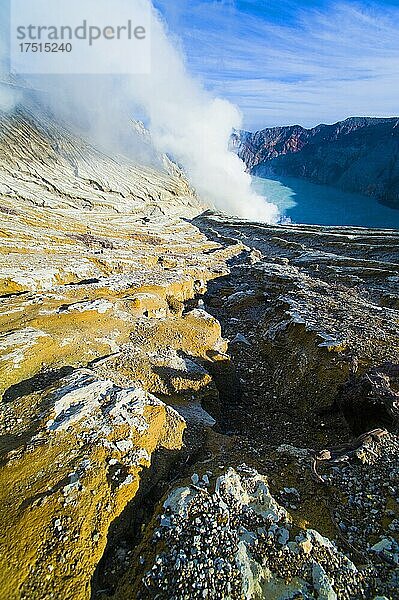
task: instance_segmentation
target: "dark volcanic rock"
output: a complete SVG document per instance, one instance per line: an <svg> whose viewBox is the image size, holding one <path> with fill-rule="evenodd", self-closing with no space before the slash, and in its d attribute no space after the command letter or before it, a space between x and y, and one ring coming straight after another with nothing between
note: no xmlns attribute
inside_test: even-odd
<svg viewBox="0 0 399 600"><path fill-rule="evenodd" d="M311 130L298 126L269 128L255 133L237 132L232 136L232 147L243 160L252 174L260 176L270 175L303 177L317 183L331 185L350 192L357 192L374 197L383 203L396 208L399 208L399 118L384 119L359 117L346 119L333 125L319 125Z"/></svg>

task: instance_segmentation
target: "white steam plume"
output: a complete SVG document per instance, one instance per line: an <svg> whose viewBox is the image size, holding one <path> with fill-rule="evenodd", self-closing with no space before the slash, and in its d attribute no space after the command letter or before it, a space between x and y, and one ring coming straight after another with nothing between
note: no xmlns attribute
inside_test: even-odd
<svg viewBox="0 0 399 600"><path fill-rule="evenodd" d="M196 82L188 74L180 54L168 37L164 25L154 11L152 35L154 41L153 48L151 77L141 80L139 85L134 85L132 92L141 105L147 109L151 134L157 146L161 151L170 153L186 169L193 184L201 194L218 208L226 212L249 219L270 222L277 220L278 212L275 206L268 203L251 189L251 178L245 171L244 163L234 154L228 150L229 139L233 128L240 129L241 117L237 108L228 101L213 98Z"/></svg>
<svg viewBox="0 0 399 600"><path fill-rule="evenodd" d="M205 200L224 212L247 219L265 222L276 222L279 212L275 205L268 203L251 189L251 176L245 172L244 163L227 148L232 129L240 129L241 116L237 108L229 102L212 96L187 72L182 55L167 33L165 25L149 0L135 0L144 7L150 5L152 13L152 67L150 75L125 76L84 76L80 75L30 76L27 80L33 87L46 90L41 100L50 107L54 114L109 149L134 152L136 158L142 158L136 144L126 144L129 130L129 118L140 118L145 120L157 150L170 154L185 170L191 182ZM85 4L93 3L95 15L95 0L84 0Z"/></svg>
<svg viewBox="0 0 399 600"><path fill-rule="evenodd" d="M6 112L11 111L21 98L21 94L19 89L12 80L10 76L7 55L6 45L2 35L0 35L0 111Z"/></svg>

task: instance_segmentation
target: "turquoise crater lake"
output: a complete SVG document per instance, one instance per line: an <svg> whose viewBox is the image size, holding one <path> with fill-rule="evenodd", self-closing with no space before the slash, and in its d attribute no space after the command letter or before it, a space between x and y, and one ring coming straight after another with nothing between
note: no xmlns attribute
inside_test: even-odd
<svg viewBox="0 0 399 600"><path fill-rule="evenodd" d="M274 179L265 179L253 176L253 187L257 193L263 196L269 201L277 205L283 218L298 224L310 224L340 226L351 226L389 228L399 229L399 211L382 205L375 199L357 194L348 193L329 186L319 185L295 177L281 177Z"/></svg>

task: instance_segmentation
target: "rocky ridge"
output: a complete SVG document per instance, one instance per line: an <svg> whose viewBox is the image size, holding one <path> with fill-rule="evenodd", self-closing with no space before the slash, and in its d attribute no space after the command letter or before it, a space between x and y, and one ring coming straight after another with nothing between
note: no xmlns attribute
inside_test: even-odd
<svg viewBox="0 0 399 600"><path fill-rule="evenodd" d="M2 432L1 437L1 598L59 598L262 598L395 599L399 587L398 406L399 238L397 231L286 225L266 226L206 212L178 169L170 165L164 172L109 158L70 134L21 112L2 120L0 218Z"/></svg>

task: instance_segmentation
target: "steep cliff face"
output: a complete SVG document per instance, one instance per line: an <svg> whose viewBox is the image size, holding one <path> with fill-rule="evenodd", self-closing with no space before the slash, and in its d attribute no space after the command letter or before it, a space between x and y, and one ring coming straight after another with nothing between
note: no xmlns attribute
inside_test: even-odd
<svg viewBox="0 0 399 600"><path fill-rule="evenodd" d="M350 118L332 125L320 125L312 129L305 129L299 126L281 127L266 129L255 133L237 132L232 136L232 147L245 162L249 171L255 175L262 176L273 175L303 177L317 183L332 185L346 191L357 192L374 197L383 203L393 207L399 207L399 119Z"/></svg>

